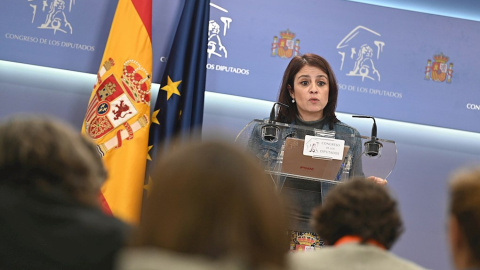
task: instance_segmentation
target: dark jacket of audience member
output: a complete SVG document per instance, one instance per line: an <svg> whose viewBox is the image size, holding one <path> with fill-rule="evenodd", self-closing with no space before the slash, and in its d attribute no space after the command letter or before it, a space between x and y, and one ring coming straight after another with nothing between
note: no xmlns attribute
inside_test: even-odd
<svg viewBox="0 0 480 270"><path fill-rule="evenodd" d="M455 268L459 270L468 269L480 269L480 166L471 168L463 168L452 175L449 189L450 193L449 214L449 233L451 253Z"/></svg>
<svg viewBox="0 0 480 270"><path fill-rule="evenodd" d="M127 225L113 217L107 216L100 210L99 197L100 188L106 177L106 172L93 144L66 124L48 117L26 116L17 116L6 120L0 125L0 269L111 269L114 256L124 243L129 229Z"/></svg>
<svg viewBox="0 0 480 270"><path fill-rule="evenodd" d="M389 193L386 187L364 178L356 178L339 184L330 190L322 205L313 210L312 225L313 229L328 246L311 252L294 253L291 257L291 265L293 269L361 269L378 270L382 269L397 270L420 270L424 268L388 252L403 230L402 221L397 207L397 203Z"/></svg>
<svg viewBox="0 0 480 270"><path fill-rule="evenodd" d="M257 269L265 267L280 268L284 267L289 244L287 229L288 220L282 202L271 179L267 177L256 161L249 155L234 147L223 142L207 142L178 145L174 151L162 157L155 169L152 177L153 187L145 205L141 221L131 249L126 251L120 259L118 269L172 269Z"/></svg>

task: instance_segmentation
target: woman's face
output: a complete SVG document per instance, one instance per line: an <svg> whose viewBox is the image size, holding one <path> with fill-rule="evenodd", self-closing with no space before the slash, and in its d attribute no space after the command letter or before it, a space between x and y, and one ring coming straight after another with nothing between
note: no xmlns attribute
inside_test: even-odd
<svg viewBox="0 0 480 270"><path fill-rule="evenodd" d="M294 84L291 88L289 87L290 96L296 101L299 117L305 121L313 121L323 119L323 111L328 102L329 92L329 82L327 74L318 67L310 66L306 65L295 75Z"/></svg>

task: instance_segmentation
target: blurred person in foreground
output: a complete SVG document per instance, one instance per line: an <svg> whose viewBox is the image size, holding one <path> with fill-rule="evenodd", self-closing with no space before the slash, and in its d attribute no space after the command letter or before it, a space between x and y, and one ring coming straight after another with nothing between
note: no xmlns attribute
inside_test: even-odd
<svg viewBox="0 0 480 270"><path fill-rule="evenodd" d="M352 178L354 179L339 184L332 188L321 205L314 209L312 215L312 226L315 232L325 241L326 247L311 252L291 253L290 260L292 269L361 269L376 270L385 269L394 270L398 269L409 270L422 270L422 267L395 255L389 251L403 230L402 222L395 199L390 195L387 187L368 180L364 178Z"/></svg>
<svg viewBox="0 0 480 270"><path fill-rule="evenodd" d="M132 245L120 256L117 270L144 269L281 269L285 266L288 249L287 218L282 201L275 189L273 182L267 177L255 159L241 150L223 142L209 141L207 142L195 142L175 146L173 151L161 157L154 170L152 177L153 187L145 203L141 221L132 241Z"/></svg>
<svg viewBox="0 0 480 270"><path fill-rule="evenodd" d="M129 229L127 225L113 217L107 216L101 211L99 199L100 188L106 177L106 172L94 144L66 124L47 116L24 115L9 117L0 123L0 269L46 269L50 270L61 269L112 269L114 256L125 242Z"/></svg>
<svg viewBox="0 0 480 270"><path fill-rule="evenodd" d="M480 176L480 166L470 168L463 168L455 172L451 177L449 189L449 215L448 219L449 237L452 259L455 269L460 270L471 270L480 269Z"/></svg>

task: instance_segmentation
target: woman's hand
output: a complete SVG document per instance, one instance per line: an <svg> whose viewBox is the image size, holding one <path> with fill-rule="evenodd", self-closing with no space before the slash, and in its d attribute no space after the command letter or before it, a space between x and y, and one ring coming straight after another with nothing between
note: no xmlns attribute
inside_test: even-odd
<svg viewBox="0 0 480 270"><path fill-rule="evenodd" d="M373 181L378 184L382 185L386 185L388 183L387 180L382 178L373 176L369 176L368 178L367 176L367 179Z"/></svg>

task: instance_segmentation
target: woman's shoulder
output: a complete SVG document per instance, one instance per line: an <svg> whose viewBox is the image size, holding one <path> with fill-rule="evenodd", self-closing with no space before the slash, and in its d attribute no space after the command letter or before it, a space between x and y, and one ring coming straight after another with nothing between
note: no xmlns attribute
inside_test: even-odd
<svg viewBox="0 0 480 270"><path fill-rule="evenodd" d="M334 126L335 131L338 132L350 134L354 134L357 136L359 136L360 135L357 129L341 121L339 121L335 123Z"/></svg>

